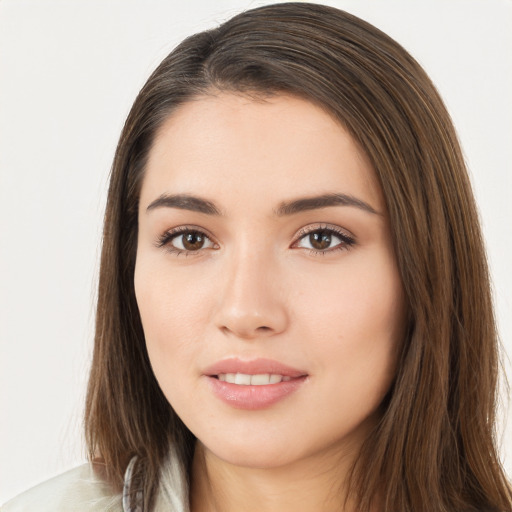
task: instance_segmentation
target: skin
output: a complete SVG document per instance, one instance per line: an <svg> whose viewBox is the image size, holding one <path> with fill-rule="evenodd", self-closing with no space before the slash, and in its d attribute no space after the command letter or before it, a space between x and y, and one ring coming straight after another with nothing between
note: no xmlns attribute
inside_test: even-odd
<svg viewBox="0 0 512 512"><path fill-rule="evenodd" d="M174 409L198 439L192 474L191 510L307 511L338 510L346 492L345 478L361 444L378 418L378 409L395 376L397 352L403 333L405 311L403 292L392 245L385 204L376 176L364 153L342 126L316 105L293 96L281 95L258 99L223 92L195 98L175 111L161 127L151 150L141 190L135 288L151 364L161 388ZM304 371L308 376L295 392L265 409L240 410L215 397L204 374L206 367L230 356L245 360L268 358ZM345 194L364 202L373 211L352 205L335 205L276 215L283 202L327 194ZM214 203L218 216L153 202L163 195L188 194ZM183 231L173 238L168 231L182 227L205 233L208 237L199 249L177 252L183 241ZM327 227L337 230L321 252L313 252L310 233ZM352 510L349 500L344 510Z"/></svg>

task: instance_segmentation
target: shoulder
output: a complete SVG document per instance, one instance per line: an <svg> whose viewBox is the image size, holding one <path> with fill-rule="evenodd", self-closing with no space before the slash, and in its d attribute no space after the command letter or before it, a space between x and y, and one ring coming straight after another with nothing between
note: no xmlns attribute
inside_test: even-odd
<svg viewBox="0 0 512 512"><path fill-rule="evenodd" d="M116 494L106 482L100 477L92 464L87 463L40 484L16 497L1 507L1 512L67 512L71 511L82 512L123 512L121 492Z"/></svg>

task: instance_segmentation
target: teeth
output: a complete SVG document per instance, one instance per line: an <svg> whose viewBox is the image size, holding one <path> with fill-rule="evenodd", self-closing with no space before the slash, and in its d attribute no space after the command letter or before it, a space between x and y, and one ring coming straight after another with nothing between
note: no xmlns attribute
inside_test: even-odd
<svg viewBox="0 0 512 512"><path fill-rule="evenodd" d="M251 376L247 374L244 374L238 373L235 375L235 379L234 384L245 385L250 385L251 383Z"/></svg>
<svg viewBox="0 0 512 512"><path fill-rule="evenodd" d="M241 385L264 385L280 383L281 381L285 382L291 380L291 377L274 374L259 374L253 375L238 373L228 373L226 374L220 374L217 376L220 381L224 381L230 383Z"/></svg>
<svg viewBox="0 0 512 512"><path fill-rule="evenodd" d="M270 375L268 374L261 374L259 375L252 375L250 381L252 386L253 385L266 385L270 383Z"/></svg>

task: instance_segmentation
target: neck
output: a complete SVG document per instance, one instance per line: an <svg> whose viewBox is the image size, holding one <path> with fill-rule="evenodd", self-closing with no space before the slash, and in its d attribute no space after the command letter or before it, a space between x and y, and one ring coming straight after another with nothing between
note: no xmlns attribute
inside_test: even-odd
<svg viewBox="0 0 512 512"><path fill-rule="evenodd" d="M314 458L306 458L284 466L268 468L258 468L238 466L219 459L198 441L192 467L191 512L238 512L242 510L246 512L311 512L333 511L352 512L356 510L353 503L347 497L347 479L353 460L353 453L335 453L331 450L324 454L316 454Z"/></svg>

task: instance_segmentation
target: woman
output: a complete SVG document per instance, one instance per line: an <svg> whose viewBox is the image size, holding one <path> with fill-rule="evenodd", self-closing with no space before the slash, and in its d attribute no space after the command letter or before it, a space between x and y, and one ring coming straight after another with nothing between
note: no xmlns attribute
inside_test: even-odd
<svg viewBox="0 0 512 512"><path fill-rule="evenodd" d="M107 206L100 278L95 351L87 398L86 429L92 464L52 483L49 509L176 510L334 510L401 511L512 510L512 497L493 444L494 402L497 373L496 337L485 258L472 194L453 126L439 97L423 70L399 45L369 24L335 9L315 5L287 3L247 11L214 30L189 37L161 63L141 91L126 122L115 156ZM22 499L41 502L41 494L34 494Z"/></svg>

